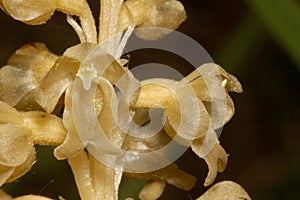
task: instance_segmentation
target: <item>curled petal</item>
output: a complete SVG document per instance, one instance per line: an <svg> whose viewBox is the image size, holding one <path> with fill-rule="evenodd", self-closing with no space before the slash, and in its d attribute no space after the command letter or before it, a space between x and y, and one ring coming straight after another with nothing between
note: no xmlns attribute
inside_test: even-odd
<svg viewBox="0 0 300 200"><path fill-rule="evenodd" d="M148 181L144 187L142 189L139 194L139 198L142 200L157 200L162 194L165 188L166 184L166 182L164 181Z"/></svg>
<svg viewBox="0 0 300 200"><path fill-rule="evenodd" d="M202 65L191 73L186 77L183 79L186 81L193 87L196 92L197 95L200 100L205 101L212 102L213 98L219 94L213 94L220 91L221 90L214 90L214 88L209 86L208 84L212 82L211 80L216 80L214 81L219 82L219 88L223 87L227 93L227 91L235 92L239 93L243 91L242 87L237 78L232 75L228 73L222 68L220 66L213 63L207 63Z"/></svg>
<svg viewBox="0 0 300 200"><path fill-rule="evenodd" d="M50 0L52 1L44 0L12 0L2 0L2 5L3 5L2 9L15 19L24 22L28 24L35 25L44 23L51 17L55 10L56 6L57 0Z"/></svg>
<svg viewBox="0 0 300 200"><path fill-rule="evenodd" d="M222 76L223 81L224 80L226 79L227 81L225 85L225 87L228 91L233 92L239 93L243 92L243 89L241 84L235 76L231 75L231 74L226 72L223 68L218 65L217 66L217 67L221 76Z"/></svg>
<svg viewBox="0 0 300 200"><path fill-rule="evenodd" d="M217 174L217 172L223 172L225 169L227 164L228 158L227 160L227 155L225 151L220 144L216 144L212 150L204 159L208 166L209 170L207 177L206 177L204 185L207 186L213 183L214 180Z"/></svg>
<svg viewBox="0 0 300 200"><path fill-rule="evenodd" d="M92 13L88 4L86 0L57 0L57 10L58 10L69 15L75 15L79 17L82 28L87 40L87 42L93 43L97 43L97 34L96 30L95 23Z"/></svg>
<svg viewBox="0 0 300 200"><path fill-rule="evenodd" d="M0 145L0 163L1 165L10 166L16 166L20 165L26 161L28 157L31 153L33 148L33 144L31 140L31 132L29 129L23 128L19 126L11 124L6 124L2 125L1 123L0 128L0 133L2 140L1 138Z"/></svg>
<svg viewBox="0 0 300 200"><path fill-rule="evenodd" d="M133 137L129 135L126 135L126 136L123 143L122 148L123 149L127 150L131 150L141 152L152 152L161 148L168 144L172 139L163 131L162 131L151 137L143 138L141 138Z"/></svg>
<svg viewBox="0 0 300 200"><path fill-rule="evenodd" d="M128 177L136 178L141 180L152 181L165 181L170 184L184 190L189 190L193 188L195 184L196 180L196 178L179 169L178 168L176 164L172 164L162 169L156 171L140 174L142 173L136 174L138 173L124 173L125 176Z"/></svg>
<svg viewBox="0 0 300 200"><path fill-rule="evenodd" d="M250 196L247 193L240 185L234 182L230 181L223 181L214 185L206 191L203 195L196 199L199 200L251 200Z"/></svg>
<svg viewBox="0 0 300 200"><path fill-rule="evenodd" d="M96 29L94 19L92 15L91 11L87 2L83 0L50 0L52 1L46 0L0 0L0 8L15 19L31 25L37 25L45 23L53 14L57 10L61 11L69 15L74 15L79 16L83 30L85 34L87 41L90 42L96 43Z"/></svg>
<svg viewBox="0 0 300 200"><path fill-rule="evenodd" d="M217 129L223 126L231 119L234 113L234 105L232 100L227 93L231 91L234 92L242 92L242 88L241 85L235 77L226 72L223 68L213 63L207 63L199 67L186 77L183 79L194 89L196 96L197 94L198 99L202 101L211 118L211 128Z"/></svg>
<svg viewBox="0 0 300 200"><path fill-rule="evenodd" d="M114 114L114 106L113 108L114 103L112 102L116 101L116 98L113 87L107 79L103 79L101 78L99 82L100 89L102 94L103 101L102 108L98 117L98 120L103 131L106 136L112 143L118 145L116 146L121 146L123 142L124 138L124 133L119 127L115 118Z"/></svg>
<svg viewBox="0 0 300 200"><path fill-rule="evenodd" d="M63 116L63 124L66 129L67 129L67 133L65 139L61 145L55 148L54 153L55 157L60 160L73 157L75 156L84 149L84 147L80 139L77 131L75 126L72 111L72 97L73 85L71 82L71 84L66 91L65 98L65 106Z"/></svg>
<svg viewBox="0 0 300 200"><path fill-rule="evenodd" d="M141 28L136 30L136 34L140 37L147 40L155 40L160 38L167 34L172 30L177 29L180 24L186 19L186 14L183 5L179 1L175 0L155 0L151 1L143 0L127 0L124 4L123 9L121 13L121 27L126 27L133 22L135 26ZM153 29L149 28L143 29L145 27L152 27L163 28L161 29Z"/></svg>
<svg viewBox="0 0 300 200"><path fill-rule="evenodd" d="M233 101L229 95L226 95L226 114L225 123L227 123L233 116L235 112L234 102Z"/></svg>
<svg viewBox="0 0 300 200"><path fill-rule="evenodd" d="M6 183L9 178L13 173L15 169L15 167L11 167L2 165L0 165L0 186L1 186L5 183ZM0 198L1 196L1 189L0 191ZM2 199L1 197L0 199Z"/></svg>
<svg viewBox="0 0 300 200"><path fill-rule="evenodd" d="M2 67L0 70L0 100L4 101L10 105L14 106L25 96L37 87L44 76L48 72L55 62L57 58L57 56L53 54L48 50L44 44L40 43L32 43L24 45L15 52L8 61L6 66Z"/></svg>
<svg viewBox="0 0 300 200"><path fill-rule="evenodd" d="M58 102L61 96L65 91L69 84L75 79L78 68L80 63L74 59L66 57L60 57L56 62L49 72L44 78L35 93L35 98L36 100L43 109L49 113L51 113L54 109Z"/></svg>
<svg viewBox="0 0 300 200"><path fill-rule="evenodd" d="M212 121L214 122L214 126L211 128L219 129L217 128L223 127L226 123L230 121L230 120L233 116L235 112L234 102L228 94L226 94L226 99L223 103L219 103L219 106L217 103L213 102L208 102L204 101L203 103L210 116L212 117ZM213 109L217 110L217 112L214 112Z"/></svg>
<svg viewBox="0 0 300 200"><path fill-rule="evenodd" d="M185 140L189 141L203 136L208 129L210 120L209 116L202 102L197 99L194 93L193 89L188 86L172 80L162 79L153 79L142 82L141 92L140 93L137 101L133 108L163 108L166 112L167 118L167 122L165 125L165 129L169 136L173 138L177 135L176 141L185 144ZM184 138L183 142L180 138Z"/></svg>
<svg viewBox="0 0 300 200"><path fill-rule="evenodd" d="M30 171L32 167L35 162L35 155L36 153L34 148L33 148L26 160L25 162L18 166L16 166L13 172L10 177L6 180L6 184L7 183L11 182L19 178L24 175L29 171Z"/></svg>
<svg viewBox="0 0 300 200"><path fill-rule="evenodd" d="M206 153L202 153L206 151L202 149L206 145L204 140L198 139L193 142L191 147L194 152L200 157L204 159L208 166L209 171L204 184L206 186L212 184L215 179L217 175L217 172L223 172L226 167L228 159L227 160L227 155L225 151L219 143L215 143L210 151Z"/></svg>

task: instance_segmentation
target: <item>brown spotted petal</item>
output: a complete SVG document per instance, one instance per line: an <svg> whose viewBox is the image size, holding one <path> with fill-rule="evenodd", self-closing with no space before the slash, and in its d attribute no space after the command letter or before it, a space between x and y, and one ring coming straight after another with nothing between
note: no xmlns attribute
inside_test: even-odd
<svg viewBox="0 0 300 200"><path fill-rule="evenodd" d="M146 0L127 0L124 4L121 14L121 27L126 30L127 26L133 25L139 28L147 28L145 29L139 29L135 30L136 33L140 38L148 40L155 40L160 38L167 34L172 30L177 29L180 24L186 19L186 14L183 6L180 1L174 0L154 0L150 1ZM161 29L150 29L146 27L152 27L163 28Z"/></svg>
<svg viewBox="0 0 300 200"><path fill-rule="evenodd" d="M40 82L45 75L50 69L53 65L58 57L50 52L43 43L32 43L31 44L27 44L18 49L11 57L8 61L6 66L2 67L0 70L0 100L4 101L10 105L14 106L25 96L36 88L37 88Z"/></svg>
<svg viewBox="0 0 300 200"><path fill-rule="evenodd" d="M250 196L247 193L240 185L234 182L230 181L223 181L214 185L203 194L203 195L196 199L199 200L251 200Z"/></svg>

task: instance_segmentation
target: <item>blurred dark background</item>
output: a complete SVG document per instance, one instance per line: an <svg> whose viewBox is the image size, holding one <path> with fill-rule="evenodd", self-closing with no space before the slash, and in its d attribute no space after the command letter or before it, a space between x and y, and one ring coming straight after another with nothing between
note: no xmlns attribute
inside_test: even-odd
<svg viewBox="0 0 300 200"><path fill-rule="evenodd" d="M213 0L209 1L201 0L182 0L187 12L188 18L178 30L196 40L207 50L214 60L229 72L237 76L244 88L244 94L231 94L235 102L236 112L232 120L224 127L220 140L222 145L230 155L227 169L219 175L216 181L227 180L233 180L243 186L253 199L261 200L266 199L300 199L300 117L299 113L300 107L300 2L295 0L245 0L241 1L229 0L225 1ZM0 11L0 65L3 66L10 55L23 44L36 41L45 43L50 50L61 55L65 49L79 42L75 33L66 22L64 14L57 13L43 26L29 26L13 20L4 13ZM18 181L4 186L4 190L15 196L31 193L44 195L54 198L60 195L68 199L79 199L74 183L70 169L65 161L56 161L52 154L52 147L37 147L38 159L33 169ZM207 170L205 163L197 157L189 151L177 161L180 167L198 178L197 184L192 191L186 192L168 186L161 199L181 199L186 200L195 199L207 189L202 186ZM141 183L129 179L124 181L121 190L135 194ZM98 2L90 0L90 4L97 19L98 7ZM121 199L125 195L122 191Z"/></svg>

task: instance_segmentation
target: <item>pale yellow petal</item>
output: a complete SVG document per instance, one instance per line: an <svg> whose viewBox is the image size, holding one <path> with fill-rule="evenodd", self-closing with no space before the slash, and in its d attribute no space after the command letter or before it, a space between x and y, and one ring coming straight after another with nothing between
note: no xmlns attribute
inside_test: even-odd
<svg viewBox="0 0 300 200"><path fill-rule="evenodd" d="M166 111L167 121L165 125L165 129L169 136L173 138L177 135L178 136L175 140L183 144L187 143L184 140L189 141L203 136L209 128L210 118L202 102L197 99L192 88L188 85L184 85L180 82L175 81L166 79L153 79L151 80L143 81L140 94L136 103L132 108L162 108ZM182 140L180 138L185 139Z"/></svg>
<svg viewBox="0 0 300 200"><path fill-rule="evenodd" d="M95 43L97 43L97 35L95 23L91 10L86 0L57 0L57 10L58 10L69 15L75 15L79 17L81 26L88 42Z"/></svg>
<svg viewBox="0 0 300 200"><path fill-rule="evenodd" d="M35 93L35 98L36 100L46 112L51 113L54 109L58 102L61 96L65 91L71 82L75 79L77 71L79 67L80 63L74 59L66 57L60 57L56 62L49 72L43 79L41 83Z"/></svg>
<svg viewBox="0 0 300 200"><path fill-rule="evenodd" d="M86 42L84 43L78 44L69 48L65 51L63 55L67 57L72 58L78 61L78 62L82 62L86 57L96 46L96 44Z"/></svg>
<svg viewBox="0 0 300 200"><path fill-rule="evenodd" d="M101 199L110 200L117 200L118 196L119 181L122 175L122 171L117 171L113 168L106 166L97 160L92 156L91 155L89 156L90 160L90 168L91 172L92 184L95 190L95 200L103 200Z"/></svg>
<svg viewBox="0 0 300 200"><path fill-rule="evenodd" d="M165 146L170 142L171 142L172 138L167 135L165 131L160 131L160 132L155 134L154 136L145 138L132 137L131 135L126 135L122 147L122 149L127 150L132 150L140 152L152 152L159 149L163 148Z"/></svg>
<svg viewBox="0 0 300 200"><path fill-rule="evenodd" d="M15 106L23 97L36 88L37 88L41 80L54 64L57 58L57 56L53 54L48 50L44 44L40 43L31 43L22 46L13 54L8 61L6 66L2 67L0 71L0 100L1 100L13 106Z"/></svg>
<svg viewBox="0 0 300 200"><path fill-rule="evenodd" d="M204 150L201 149L207 144L203 144L203 142L204 138L197 140L193 141L191 148L199 157L204 159L208 166L209 171L207 177L206 177L204 185L207 186L213 183L217 175L217 172L221 172L225 170L227 163L228 160L226 152L220 144L218 143L213 144L211 150L203 155Z"/></svg>
<svg viewBox="0 0 300 200"><path fill-rule="evenodd" d="M117 34L118 29L119 15L120 13L123 0L101 0L99 22L99 32L98 43L100 44L116 34Z"/></svg>
<svg viewBox="0 0 300 200"><path fill-rule="evenodd" d="M13 199L15 200L53 200L55 199L50 199L50 198L37 195L26 195L24 196L19 197Z"/></svg>
<svg viewBox="0 0 300 200"><path fill-rule="evenodd" d="M29 129L23 128L19 126L11 124L6 124L2 125L1 123L0 128L0 134L2 139L0 141L0 164L7 166L16 166L20 165L25 162L28 157L32 151L33 145L32 141L31 140L31 132Z"/></svg>
<svg viewBox="0 0 300 200"><path fill-rule="evenodd" d="M0 124L12 123L15 124L22 125L23 121L23 119L21 115L16 109L9 105L1 101L0 102Z"/></svg>
<svg viewBox="0 0 300 200"><path fill-rule="evenodd" d="M206 191L203 195L196 199L199 200L251 200L250 196L247 193L240 185L234 182L230 181L223 181L214 185Z"/></svg>
<svg viewBox="0 0 300 200"><path fill-rule="evenodd" d="M61 118L58 117L54 115L39 111L32 111L28 112L23 112L22 115L24 120L24 124L23 126L31 130L32 132L32 139L34 144L45 145L51 145L55 146L59 145L64 141L66 134L66 130L63 125Z"/></svg>
<svg viewBox="0 0 300 200"><path fill-rule="evenodd" d="M142 200L157 200L162 194L165 188L166 184L166 182L164 181L151 181L147 182L140 192L139 194L139 198Z"/></svg>
<svg viewBox="0 0 300 200"><path fill-rule="evenodd" d="M0 186L2 186L5 182L6 184L6 182L13 173L15 169L15 167L11 167L2 165L0 163ZM0 191L0 198L1 196L1 189ZM2 199L1 197L0 199Z"/></svg>
<svg viewBox="0 0 300 200"><path fill-rule="evenodd" d="M83 151L82 151L74 157L68 159L68 162L71 167L76 183L81 199L88 200L97 200L96 197L95 193L94 186L92 183L92 179L90 169L90 162L88 158L87 153ZM97 178L101 179L101 176Z"/></svg>
<svg viewBox="0 0 300 200"><path fill-rule="evenodd" d="M178 168L176 164L172 164L162 169L156 171L145 173L124 173L125 176L142 180L151 181L165 181L170 184L184 190L189 190L193 188L195 184L196 180L196 178L179 169Z"/></svg>
<svg viewBox="0 0 300 200"><path fill-rule="evenodd" d="M32 148L32 150L29 156L28 156L26 161L20 165L15 167L15 169L11 175L6 181L6 183L13 182L15 180L16 180L30 171L36 160L34 159L36 159L35 155L36 153L34 148Z"/></svg>
<svg viewBox="0 0 300 200"><path fill-rule="evenodd" d="M45 23L52 15L54 13L56 6L56 0L50 0L52 1L44 0L2 0L3 7L6 12L12 17L17 20L33 25Z"/></svg>
<svg viewBox="0 0 300 200"><path fill-rule="evenodd" d="M213 90L213 87L209 87L208 83L211 83L211 80L219 81L219 84L214 83L216 86L219 85L219 87L223 87L226 92L228 91L235 92L239 93L243 91L240 83L237 79L237 78L232 75L228 73L222 68L218 65L213 63L207 63L200 66L186 77L183 79L187 82L193 87L196 92L198 98L202 100L202 101L206 101L211 102L213 97L218 95L219 94L214 95L213 92L218 92L218 90Z"/></svg>
<svg viewBox="0 0 300 200"><path fill-rule="evenodd" d="M235 108L234 103L230 96L227 93L225 96L224 102L220 103L219 105L213 102L210 102L204 101L203 104L209 115L212 119L210 120L215 124L211 128L217 129L223 127L226 123L230 121L230 120L233 116L235 112ZM217 111L212 111L215 110Z"/></svg>
<svg viewBox="0 0 300 200"><path fill-rule="evenodd" d="M79 152L83 151L84 147L80 139L75 126L72 111L72 98L73 84L71 84L66 91L65 98L65 106L63 116L63 124L67 131L66 137L63 143L59 146L55 148L54 153L55 157L60 160L70 158L76 156Z"/></svg>
<svg viewBox="0 0 300 200"><path fill-rule="evenodd" d="M85 35L88 42L97 43L97 36L95 24L91 11L88 4L85 0L50 0L52 1L46 0L1 0L0 5L1 9L5 11L8 14L15 19L31 25L37 25L45 23L54 14L55 10L61 11L69 15L75 15L79 17L81 22L81 25Z"/></svg>
<svg viewBox="0 0 300 200"><path fill-rule="evenodd" d="M140 37L147 40L155 40L160 38L167 34L172 30L177 29L180 24L186 19L186 14L183 6L180 1L174 0L154 0L150 1L146 0L126 0L122 10L120 19L121 19L120 25L123 29L128 27L132 23L137 27L142 29L135 30L136 34ZM157 27L155 29L150 29L146 27ZM156 29L161 27L163 29Z"/></svg>
<svg viewBox="0 0 300 200"><path fill-rule="evenodd" d="M234 102L233 101L229 95L226 95L226 113L225 124L232 118L235 112Z"/></svg>

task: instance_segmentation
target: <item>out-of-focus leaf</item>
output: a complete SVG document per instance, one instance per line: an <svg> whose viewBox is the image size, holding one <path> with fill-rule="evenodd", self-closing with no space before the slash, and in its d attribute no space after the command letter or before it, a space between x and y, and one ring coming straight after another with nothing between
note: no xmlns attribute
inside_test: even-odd
<svg viewBox="0 0 300 200"><path fill-rule="evenodd" d="M247 2L251 7L259 16L268 27L276 38L293 60L297 63L300 69L300 38L299 40L300 32L300 3L295 0L279 0L275 1L271 0L263 0L265 1L257 0L247 0Z"/></svg>
<svg viewBox="0 0 300 200"><path fill-rule="evenodd" d="M264 28L262 23L257 23L258 19L253 13L241 20L231 33L225 42L220 48L217 53L214 60L219 63L222 63L225 69L235 74L242 74L247 68L243 67L244 63L251 62L251 58L263 44L262 41L264 38Z"/></svg>

